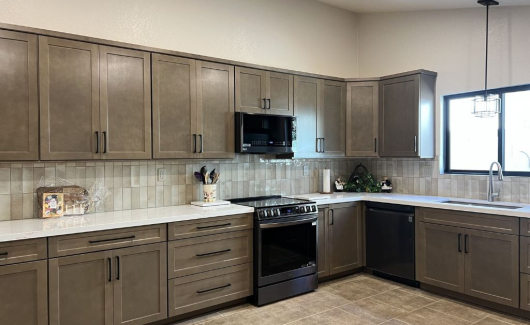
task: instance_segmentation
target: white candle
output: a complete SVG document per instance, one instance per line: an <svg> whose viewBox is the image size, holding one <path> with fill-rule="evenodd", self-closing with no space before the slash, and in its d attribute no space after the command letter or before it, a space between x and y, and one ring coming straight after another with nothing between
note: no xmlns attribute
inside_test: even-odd
<svg viewBox="0 0 530 325"><path fill-rule="evenodd" d="M330 169L324 169L323 172L323 192L327 193L331 192L330 189L331 178L330 177Z"/></svg>

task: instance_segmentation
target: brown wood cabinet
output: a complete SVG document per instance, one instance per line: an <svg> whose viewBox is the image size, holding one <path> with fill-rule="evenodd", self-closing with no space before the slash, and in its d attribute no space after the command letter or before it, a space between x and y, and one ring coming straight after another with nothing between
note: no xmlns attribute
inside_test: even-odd
<svg viewBox="0 0 530 325"><path fill-rule="evenodd" d="M528 311L530 311L530 275L521 273L520 276L520 309Z"/></svg>
<svg viewBox="0 0 530 325"><path fill-rule="evenodd" d="M329 209L328 234L328 254L330 275L336 274L362 267L362 243L360 206L357 202L353 204L341 204L331 205Z"/></svg>
<svg viewBox="0 0 530 325"><path fill-rule="evenodd" d="M207 62L197 61L196 65L197 75L197 113L198 123L197 130L198 134L197 143L197 151L196 158L231 158L235 157L234 120L234 66Z"/></svg>
<svg viewBox="0 0 530 325"><path fill-rule="evenodd" d="M47 261L31 262L4 266L0 266L0 286L1 290L0 299L0 324L48 325L48 296L47 273Z"/></svg>
<svg viewBox="0 0 530 325"><path fill-rule="evenodd" d="M153 130L153 158L193 158L196 151L197 119L196 89L197 85L195 60L158 54L152 54Z"/></svg>
<svg viewBox="0 0 530 325"><path fill-rule="evenodd" d="M40 36L39 41L39 67L41 146L41 160L73 159L151 159L151 95L150 56L148 52L136 51Z"/></svg>
<svg viewBox="0 0 530 325"><path fill-rule="evenodd" d="M328 228L328 211L327 207L319 207L318 216L317 226L318 230L317 267L318 267L317 274L320 279L329 275L329 266L327 254Z"/></svg>
<svg viewBox="0 0 530 325"><path fill-rule="evenodd" d="M380 157L411 157L434 158L435 128L435 93L436 73L421 72L403 76L392 76L384 77L380 82L380 98L379 130L380 136L379 153Z"/></svg>
<svg viewBox="0 0 530 325"><path fill-rule="evenodd" d="M461 293L465 293L464 266L464 229L455 227L420 222L419 225L418 235L416 239L417 263L417 280L421 282Z"/></svg>
<svg viewBox="0 0 530 325"><path fill-rule="evenodd" d="M519 307L519 236L466 228L419 222L416 244L417 256L417 279L421 282L497 303L513 307ZM480 223L480 218L474 218L471 227L477 227ZM492 220L484 217L484 226Z"/></svg>
<svg viewBox="0 0 530 325"><path fill-rule="evenodd" d="M236 111L241 112L263 114L286 115L293 116L293 75L281 73L241 67L236 67L235 73L236 93Z"/></svg>
<svg viewBox="0 0 530 325"><path fill-rule="evenodd" d="M346 93L346 84L342 82L322 80L322 97L322 104L317 116L317 136L320 140L320 152L322 157L341 157L345 156L345 135Z"/></svg>
<svg viewBox="0 0 530 325"><path fill-rule="evenodd" d="M39 41L39 79L40 101L40 159L47 160L81 159L85 160L100 159L102 150L101 145L100 115L99 60L99 45L40 36Z"/></svg>
<svg viewBox="0 0 530 325"><path fill-rule="evenodd" d="M465 260L465 293L475 297L514 307L519 307L519 240L518 236L466 229L465 248L466 253Z"/></svg>
<svg viewBox="0 0 530 325"><path fill-rule="evenodd" d="M294 113L297 118L297 135L295 151L295 157L303 157L307 158L314 157L319 157L320 145L317 135L317 119L318 113L321 109L322 101L322 85L319 79L305 77L295 76L294 81Z"/></svg>
<svg viewBox="0 0 530 325"><path fill-rule="evenodd" d="M144 324L167 318L167 250L166 243L160 243L113 250L49 259L50 324L81 324L92 325L133 324L137 325Z"/></svg>
<svg viewBox="0 0 530 325"><path fill-rule="evenodd" d="M378 153L379 121L379 81L367 81L365 82L351 82L347 84L346 128L346 156L353 157L376 157L380 154Z"/></svg>
<svg viewBox="0 0 530 325"><path fill-rule="evenodd" d="M38 160L38 104L37 73L37 36L29 34L0 30L0 70L2 74L0 81L0 113L2 117L2 126L0 130L0 160Z"/></svg>

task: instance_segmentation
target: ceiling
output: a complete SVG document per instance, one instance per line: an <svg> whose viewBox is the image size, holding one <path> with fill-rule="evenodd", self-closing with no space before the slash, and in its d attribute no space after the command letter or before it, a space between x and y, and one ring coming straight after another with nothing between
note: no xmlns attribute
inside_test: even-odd
<svg viewBox="0 0 530 325"><path fill-rule="evenodd" d="M411 11L426 10L449 9L474 8L482 7L477 2L477 0L317 0L317 1L354 12L361 13L386 12ZM501 6L511 6L530 5L530 0L498 0Z"/></svg>

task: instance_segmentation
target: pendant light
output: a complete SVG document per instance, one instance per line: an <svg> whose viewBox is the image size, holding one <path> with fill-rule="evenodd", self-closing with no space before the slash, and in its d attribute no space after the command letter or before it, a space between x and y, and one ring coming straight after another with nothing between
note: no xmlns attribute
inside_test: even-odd
<svg viewBox="0 0 530 325"><path fill-rule="evenodd" d="M486 7L486 49L485 72L485 87L484 94L479 96L475 96L474 103L473 114L477 117L493 117L501 112L501 105L500 98L498 94L489 94L487 86L488 76L488 43L489 21L489 7L499 5L499 2L494 0L479 0L478 3Z"/></svg>

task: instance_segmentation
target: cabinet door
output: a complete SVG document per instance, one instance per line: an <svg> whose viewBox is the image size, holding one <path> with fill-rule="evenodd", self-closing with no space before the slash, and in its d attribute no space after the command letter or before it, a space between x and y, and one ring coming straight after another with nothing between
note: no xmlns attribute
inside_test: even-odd
<svg viewBox="0 0 530 325"><path fill-rule="evenodd" d="M234 138L235 134L234 107L234 66L198 61L196 65L197 73L197 105L198 119L197 158L233 158L235 155L235 142Z"/></svg>
<svg viewBox="0 0 530 325"><path fill-rule="evenodd" d="M330 275L352 270L362 266L362 260L361 221L359 205L336 208L333 207L329 209L328 236L328 252Z"/></svg>
<svg viewBox="0 0 530 325"><path fill-rule="evenodd" d="M295 76L294 85L294 112L297 119L297 135L295 153L295 157L304 157L308 158L321 156L317 151L320 149L317 143L317 115L321 105L321 83L319 79L305 77Z"/></svg>
<svg viewBox="0 0 530 325"><path fill-rule="evenodd" d="M195 60L157 54L152 54L152 61L153 123L153 158L192 158L196 147L197 122L196 99L196 73Z"/></svg>
<svg viewBox="0 0 530 325"><path fill-rule="evenodd" d="M47 261L34 262L18 264L0 267L0 287L2 291L0 295L0 324L41 325L48 325L47 280Z"/></svg>
<svg viewBox="0 0 530 325"><path fill-rule="evenodd" d="M266 71L240 67L236 67L235 70L236 94L235 93L236 101L236 111L241 112L266 114L267 102L267 80Z"/></svg>
<svg viewBox="0 0 530 325"><path fill-rule="evenodd" d="M293 75L273 72L266 72L267 92L267 114L282 115L293 116L293 105L294 79Z"/></svg>
<svg viewBox="0 0 530 325"><path fill-rule="evenodd" d="M114 325L127 324L136 325L145 324L167 318L167 243L159 243L115 250L114 253L115 267L114 278Z"/></svg>
<svg viewBox="0 0 530 325"><path fill-rule="evenodd" d="M317 220L318 237L317 265L318 269L317 273L318 277L325 277L329 275L329 268L327 254L328 226L327 227L328 219L327 217L328 211L327 209L320 209L318 212L318 222Z"/></svg>
<svg viewBox="0 0 530 325"><path fill-rule="evenodd" d="M456 227L444 226L420 222L419 227L418 237L416 241L417 261L417 280L421 282L454 291L464 293L464 253L463 244L464 230Z"/></svg>
<svg viewBox="0 0 530 325"><path fill-rule="evenodd" d="M520 308L523 310L530 311L530 275L522 273L520 275Z"/></svg>
<svg viewBox="0 0 530 325"><path fill-rule="evenodd" d="M515 307L519 307L519 237L514 235L509 235L466 229L465 260L465 293L472 296L505 305Z"/></svg>
<svg viewBox="0 0 530 325"><path fill-rule="evenodd" d="M113 325L113 284L112 251L108 251L51 259L49 261L49 303L50 325Z"/></svg>
<svg viewBox="0 0 530 325"><path fill-rule="evenodd" d="M318 138L321 138L321 157L345 157L345 119L346 97L346 88L345 83L325 80L322 80L322 104L318 113L317 122Z"/></svg>
<svg viewBox="0 0 530 325"><path fill-rule="evenodd" d="M38 160L38 114L37 71L37 36L28 34L5 31L0 31L0 71L4 77L0 79L0 113L2 117L2 126L0 130L0 160Z"/></svg>
<svg viewBox="0 0 530 325"><path fill-rule="evenodd" d="M381 81L380 86L380 103L381 107L380 118L380 157L414 157L418 156L419 102L419 75L413 75Z"/></svg>
<svg viewBox="0 0 530 325"><path fill-rule="evenodd" d="M101 111L102 153L102 159L148 159L152 158L151 141L151 114L150 53L124 49L100 46L100 69L101 77L100 82L101 96L100 101Z"/></svg>
<svg viewBox="0 0 530 325"><path fill-rule="evenodd" d="M100 158L101 148L97 145L101 137L99 126L100 121L99 108L99 86L98 45L39 36L39 79L40 101L40 136L41 160L86 159L95 159Z"/></svg>
<svg viewBox="0 0 530 325"><path fill-rule="evenodd" d="M346 155L350 157L378 157L378 149L379 111L379 82L362 82L348 83L347 90L346 129Z"/></svg>

